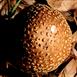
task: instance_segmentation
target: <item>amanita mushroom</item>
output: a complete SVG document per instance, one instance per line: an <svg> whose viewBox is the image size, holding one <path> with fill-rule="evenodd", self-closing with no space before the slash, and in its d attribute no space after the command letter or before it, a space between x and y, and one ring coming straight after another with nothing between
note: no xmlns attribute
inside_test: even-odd
<svg viewBox="0 0 77 77"><path fill-rule="evenodd" d="M56 69L57 69L57 67L65 61L70 54L72 46L72 33L70 28L62 14L58 11L53 9L52 8L47 6L48 5L40 4L35 4L31 6L25 14L24 18L29 18L25 22L26 25L24 27L24 34L23 47L25 50L24 56L22 58L22 62L19 64L21 69L25 72L28 71L32 71L32 70L38 73L47 73Z"/></svg>

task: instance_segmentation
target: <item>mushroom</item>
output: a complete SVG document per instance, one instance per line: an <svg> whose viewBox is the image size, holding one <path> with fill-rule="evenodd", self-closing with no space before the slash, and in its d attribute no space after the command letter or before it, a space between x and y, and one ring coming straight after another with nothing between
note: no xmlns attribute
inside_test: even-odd
<svg viewBox="0 0 77 77"><path fill-rule="evenodd" d="M19 63L19 67L25 72L30 71L32 72L33 71L37 73L43 74L47 74L47 73L56 69L70 56L72 47L72 33L70 28L66 20L63 16L58 10L54 10L54 9L46 5L42 4L33 4L35 5L31 5L31 7L29 7L24 16L25 24L24 29L24 33L23 46L25 53L24 51L24 56L22 58L21 62ZM27 17L27 21L26 19Z"/></svg>

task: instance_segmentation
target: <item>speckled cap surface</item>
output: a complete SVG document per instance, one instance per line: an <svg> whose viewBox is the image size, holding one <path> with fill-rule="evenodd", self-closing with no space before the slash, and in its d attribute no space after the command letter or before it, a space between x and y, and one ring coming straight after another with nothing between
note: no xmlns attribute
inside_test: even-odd
<svg viewBox="0 0 77 77"><path fill-rule="evenodd" d="M46 5L38 4L34 5L32 5L29 9L29 11L27 11L26 16L28 18L26 22L24 22L28 24L26 26L25 24L24 30L24 34L23 47L25 50L24 57L23 55L22 61L20 65L20 68L25 71L29 71L34 70L36 72L41 72L45 73L55 70L58 66L64 62L64 61L69 55L71 51L71 43L72 37L71 39L72 34L71 30L65 19L61 13L59 11L55 10L54 10Z"/></svg>

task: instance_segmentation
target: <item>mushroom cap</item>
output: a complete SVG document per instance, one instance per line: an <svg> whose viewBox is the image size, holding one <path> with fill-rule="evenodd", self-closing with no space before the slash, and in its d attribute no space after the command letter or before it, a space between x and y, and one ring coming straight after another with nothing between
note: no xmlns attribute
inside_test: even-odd
<svg viewBox="0 0 77 77"><path fill-rule="evenodd" d="M28 10L26 14L25 12L25 16L28 18L26 22L25 23L26 25L24 27L24 34L23 47L25 50L24 56L22 57L22 61L20 65L20 68L24 71L30 71L32 70L36 72L46 73L54 70L61 64L63 63L65 59L69 56L71 51L72 33L70 28L62 14L58 11L53 9L53 8L48 7L47 5L41 4L34 4L36 5L32 5Z"/></svg>

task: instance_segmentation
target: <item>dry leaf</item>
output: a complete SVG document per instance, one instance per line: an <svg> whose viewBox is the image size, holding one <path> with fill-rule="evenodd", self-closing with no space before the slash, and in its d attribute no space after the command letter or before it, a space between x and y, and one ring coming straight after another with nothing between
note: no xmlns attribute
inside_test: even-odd
<svg viewBox="0 0 77 77"><path fill-rule="evenodd" d="M47 0L48 4L55 9L59 10L60 11L67 11L71 9L76 9L77 7L77 0Z"/></svg>
<svg viewBox="0 0 77 77"><path fill-rule="evenodd" d="M74 75L75 75L77 71L76 70L77 66L77 62L73 59L72 59L63 70L59 75L58 77L74 77Z"/></svg>
<svg viewBox="0 0 77 77"><path fill-rule="evenodd" d="M16 0L0 0L0 15L3 16L8 15L8 10L9 8L9 10L15 6L16 2ZM13 18L22 10L28 6L33 4L34 2L35 4L35 0L21 0L20 4L18 5L14 14L11 18ZM10 7L8 7L8 6L9 6Z"/></svg>

